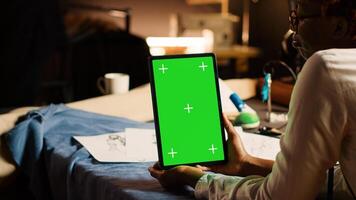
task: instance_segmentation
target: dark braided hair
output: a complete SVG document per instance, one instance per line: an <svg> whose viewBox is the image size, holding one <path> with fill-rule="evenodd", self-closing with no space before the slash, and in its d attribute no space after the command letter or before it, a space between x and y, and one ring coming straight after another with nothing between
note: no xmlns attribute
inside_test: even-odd
<svg viewBox="0 0 356 200"><path fill-rule="evenodd" d="M356 1L354 0L318 0L322 2L322 11L325 15L338 16L344 16L349 20L355 20Z"/></svg>
<svg viewBox="0 0 356 200"><path fill-rule="evenodd" d="M349 30L351 34L355 41L356 39L356 0L321 0L323 1L322 3L324 10L325 15L343 16L344 17L349 21Z"/></svg>
<svg viewBox="0 0 356 200"><path fill-rule="evenodd" d="M310 0L308 1L313 1L320 2L322 6L321 11L323 16L336 16L345 17L346 20L350 22L349 30L352 36L356 41L356 0Z"/></svg>

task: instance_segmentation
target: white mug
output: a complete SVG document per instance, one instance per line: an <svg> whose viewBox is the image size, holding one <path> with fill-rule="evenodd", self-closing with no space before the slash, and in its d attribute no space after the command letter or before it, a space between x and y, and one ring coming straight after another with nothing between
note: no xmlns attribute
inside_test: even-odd
<svg viewBox="0 0 356 200"><path fill-rule="evenodd" d="M97 86L101 93L104 94L121 94L125 93L129 91L129 76L128 74L120 73L108 73L103 76L105 77L99 77L97 81Z"/></svg>

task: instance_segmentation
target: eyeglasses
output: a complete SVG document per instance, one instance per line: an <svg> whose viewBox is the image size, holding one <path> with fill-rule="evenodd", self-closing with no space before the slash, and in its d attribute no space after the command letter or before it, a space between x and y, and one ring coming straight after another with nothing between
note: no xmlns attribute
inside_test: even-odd
<svg viewBox="0 0 356 200"><path fill-rule="evenodd" d="M290 13L289 18L290 28L293 32L297 32L298 30L299 22L302 20L310 18L317 18L322 16L319 14L304 16L299 16L297 15L297 11L295 10L291 10Z"/></svg>
<svg viewBox="0 0 356 200"><path fill-rule="evenodd" d="M290 11L289 20L290 28L293 32L297 32L298 24L299 26L299 21L296 10L292 10Z"/></svg>

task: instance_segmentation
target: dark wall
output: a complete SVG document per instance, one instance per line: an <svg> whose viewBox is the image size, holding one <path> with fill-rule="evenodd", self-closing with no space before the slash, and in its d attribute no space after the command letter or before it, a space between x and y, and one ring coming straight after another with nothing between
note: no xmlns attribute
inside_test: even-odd
<svg viewBox="0 0 356 200"><path fill-rule="evenodd" d="M262 65L270 59L278 59L280 56L281 43L284 35L289 28L288 17L289 13L288 6L288 0L260 0L256 3L250 2L250 45L262 48L263 54L257 59L250 61L251 69L250 75L255 76L261 74ZM144 37L151 36L168 36L169 30L169 17L171 13L198 13L220 12L220 5L210 5L188 6L185 0L153 0L149 1L139 0L124 0L118 1L108 0L106 4L122 7L131 7L133 16L132 25L132 32ZM242 14L242 0L230 0L229 8L231 13L241 16ZM241 42L241 35L237 34L237 41ZM239 33L241 29L241 24L236 28ZM97 0L93 2L99 2Z"/></svg>
<svg viewBox="0 0 356 200"><path fill-rule="evenodd" d="M185 0L149 0L151 1L141 0L86 0L85 3L100 4L104 4L109 6L126 7L132 8L132 31L133 33L143 37L152 36L168 36L169 32L169 16L173 13L199 13L220 12L220 5L198 5L192 6L187 4ZM289 27L288 22L288 0L258 0L257 3L250 2L250 45L260 47L264 54L258 59L251 63L255 69L270 59L274 59L279 57L280 46L284 33L286 33ZM238 15L242 15L242 0L230 0L229 8L231 13ZM241 42L241 35L238 34L237 40ZM241 29L241 27L237 27L238 33ZM80 2L84 0L76 0Z"/></svg>
<svg viewBox="0 0 356 200"><path fill-rule="evenodd" d="M288 6L288 1L274 0L261 0L256 4L251 4L251 45L258 46L263 49L264 53L263 59L266 60L280 57L279 56L278 53L280 49L282 40L285 33L288 31L289 27L288 17L289 13Z"/></svg>
<svg viewBox="0 0 356 200"><path fill-rule="evenodd" d="M58 39L41 36L43 32L52 37L57 37L61 31L56 31L57 23L45 23L53 19L48 17L55 13L48 9L53 7L43 3L40 8L32 5L28 6L21 1L13 1L13 10L30 10L27 12L9 12L7 19L9 23L7 30L14 30L14 33L9 32L8 37L4 37L7 41L2 43L8 44L6 48L6 55L12 53L13 57L8 56L8 59L2 59L3 69L13 70L15 75L18 68L24 73L18 73L18 77L10 76L8 72L1 72L3 83L5 94L11 93L16 93L16 98L9 98L6 103L8 105L13 104L19 105L32 103L27 100L37 97L34 90L28 80L37 82L38 78L33 75L40 64L46 62L45 59L40 58L50 53L54 46L61 45ZM193 6L187 5L186 0L84 0L80 0L84 2L88 3L126 8L128 7L132 8L132 27L131 32L142 37L153 36L168 36L169 32L169 18L172 13L207 13L220 11L220 5L205 5ZM251 17L250 44L261 48L264 53L259 59L254 60L251 64L252 74L255 75L261 72L263 63L270 59L275 59L279 57L280 44L284 34L288 28L288 0L259 0L257 4L251 3L250 7L251 13ZM230 0L230 12L241 16L242 0ZM12 85L11 81L16 82L20 79L22 85L17 88L7 86ZM32 50L38 44L44 45L44 47L39 48L43 53ZM48 34L48 30L56 30ZM47 17L41 17L40 13L47 16ZM10 11L12 6L6 6ZM25 62L25 57L30 57ZM3 99L0 104L5 103ZM19 67L15 69L15 65ZM9 77L13 77L10 81Z"/></svg>
<svg viewBox="0 0 356 200"><path fill-rule="evenodd" d="M203 5L193 6L187 5L186 0L75 0L76 2L80 2L100 5L113 6L120 8L126 8L128 7L132 9L132 27L131 31L135 34L143 37L154 36L169 36L169 18L172 13L199 13L220 12L220 5ZM71 2L74 0L65 0Z"/></svg>
<svg viewBox="0 0 356 200"><path fill-rule="evenodd" d="M48 62L51 54L66 41L66 39L57 1L51 1L43 0L31 1L14 0L4 2L3 8L5 8L1 14L5 15L1 18L4 29L2 33L0 60L0 89L2 94L0 100L0 107L7 107L28 105L33 104L38 92L41 67Z"/></svg>
<svg viewBox="0 0 356 200"><path fill-rule="evenodd" d="M258 47L262 49L263 55L259 58L254 60L250 63L251 65L252 75L256 75L261 73L262 65L269 60L274 59L278 59L280 56L281 43L284 35L289 28L288 15L289 17L288 0L260 0L256 3L250 3L250 45ZM232 12L238 13L242 13L242 1L236 1L236 3L232 3Z"/></svg>

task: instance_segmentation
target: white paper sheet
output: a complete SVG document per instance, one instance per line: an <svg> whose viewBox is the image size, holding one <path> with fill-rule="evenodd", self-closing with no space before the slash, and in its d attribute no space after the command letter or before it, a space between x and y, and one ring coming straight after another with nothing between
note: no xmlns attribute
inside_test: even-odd
<svg viewBox="0 0 356 200"><path fill-rule="evenodd" d="M158 157L157 146L155 131L152 129L134 129L128 128L130 129L126 129L126 138L127 150L128 156L134 158L138 161L144 162L151 161L158 161Z"/></svg>
<svg viewBox="0 0 356 200"><path fill-rule="evenodd" d="M124 132L116 133L104 134L93 136L74 136L74 138L84 146L95 159L101 162L140 162L157 161L158 159L157 146L155 132L153 129L139 129L127 128ZM247 152L255 156L262 158L274 160L277 154L280 150L279 139L266 136L243 132L241 127L235 127L241 138Z"/></svg>
<svg viewBox="0 0 356 200"><path fill-rule="evenodd" d="M221 99L222 109L224 113L238 113L238 111L236 107L234 105L230 99L230 96L233 92L224 82L222 79L219 79L220 98Z"/></svg>
<svg viewBox="0 0 356 200"><path fill-rule="evenodd" d="M239 134L243 144L247 152L252 155L257 157L266 159L275 160L275 158L277 154L280 150L279 139L277 138L251 133L244 132L241 127L235 127L235 128Z"/></svg>
<svg viewBox="0 0 356 200"><path fill-rule="evenodd" d="M93 136L74 136L74 138L84 146L95 159L101 162L139 162L158 161L157 147L154 130L150 129L125 129L125 132L116 133L104 134Z"/></svg>

